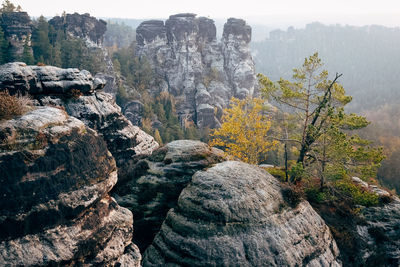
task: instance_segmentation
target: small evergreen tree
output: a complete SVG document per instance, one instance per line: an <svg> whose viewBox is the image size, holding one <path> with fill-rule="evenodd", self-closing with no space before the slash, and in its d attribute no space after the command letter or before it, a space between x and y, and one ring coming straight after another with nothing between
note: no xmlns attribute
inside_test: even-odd
<svg viewBox="0 0 400 267"><path fill-rule="evenodd" d="M51 59L51 53L52 47L50 43L49 34L49 25L47 21L44 17L45 16L40 16L37 22L37 26L35 30L33 31L32 36L32 47L36 63L41 62L47 64L51 64L50 57Z"/></svg>
<svg viewBox="0 0 400 267"><path fill-rule="evenodd" d="M3 64L7 62L8 56L7 49L8 51L8 43L4 35L4 33L2 29L2 27L0 27L0 64Z"/></svg>
<svg viewBox="0 0 400 267"><path fill-rule="evenodd" d="M25 62L27 65L31 65L34 64L34 58L33 56L31 46L30 48L28 39L26 39L23 50L23 53L21 57L21 61Z"/></svg>
<svg viewBox="0 0 400 267"><path fill-rule="evenodd" d="M342 177L350 175L358 175L364 178L375 176L380 163L383 159L382 149L370 147L370 142L350 133L351 131L366 127L369 123L364 117L354 114L346 114L343 107L353 99L346 95L343 87L336 82L341 75L336 74L335 80L328 80L328 72L320 69L323 65L317 53L304 60L302 67L293 70L293 82L281 78L277 83L273 83L266 77L260 74L259 79L264 97L279 107L282 112L287 113L296 118L297 124L290 138L298 144L297 172L292 172L291 181L302 178L295 173L306 173L319 176L323 185L326 177Z"/></svg>
<svg viewBox="0 0 400 267"><path fill-rule="evenodd" d="M2 8L0 9L0 13L11 12L12 12L16 11L16 9L15 5L11 2L9 0L5 0L2 4ZM21 9L20 5L19 7L18 5L19 9ZM17 10L17 12L18 11L20 10Z"/></svg>

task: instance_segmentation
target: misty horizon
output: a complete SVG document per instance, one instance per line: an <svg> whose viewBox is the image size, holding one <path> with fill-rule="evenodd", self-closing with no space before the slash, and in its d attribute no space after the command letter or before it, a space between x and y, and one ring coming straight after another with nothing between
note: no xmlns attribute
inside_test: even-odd
<svg viewBox="0 0 400 267"><path fill-rule="evenodd" d="M274 28L285 29L290 26L297 27L303 27L310 22L320 22L324 24L335 24L361 26L368 25L381 25L389 27L400 27L400 2L393 0L387 0L380 2L355 0L350 2L342 0L331 2L312 0L306 0L301 2L289 0L284 0L277 2L261 2L254 0L249 0L245 2L220 1L204 0L200 3L196 3L180 0L143 2L139 3L123 0L114 0L111 9L109 2L88 0L84 1L72 0L58 4L58 1L44 0L31 1L25 0L11 0L16 5L20 5L24 11L28 12L30 16L37 17L41 16L52 17L64 13L86 13L99 18L114 18L143 20L154 19L166 19L171 15L182 13L191 13L217 20L225 20L232 17L245 19L251 25L262 25Z"/></svg>

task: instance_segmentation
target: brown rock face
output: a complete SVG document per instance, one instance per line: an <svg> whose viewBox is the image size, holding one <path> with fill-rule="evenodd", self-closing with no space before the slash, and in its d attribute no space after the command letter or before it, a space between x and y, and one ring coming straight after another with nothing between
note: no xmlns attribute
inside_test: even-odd
<svg viewBox="0 0 400 267"><path fill-rule="evenodd" d="M137 260L137 251L131 243L133 224L131 212L119 206L108 194L117 181L117 174L115 162L102 138L94 131L77 119L69 116L62 109L47 107L39 107L20 117L0 123L0 184L0 262L10 266L21 265L27 266L38 265L70 265L79 264L100 265L113 264L120 261Z"/></svg>

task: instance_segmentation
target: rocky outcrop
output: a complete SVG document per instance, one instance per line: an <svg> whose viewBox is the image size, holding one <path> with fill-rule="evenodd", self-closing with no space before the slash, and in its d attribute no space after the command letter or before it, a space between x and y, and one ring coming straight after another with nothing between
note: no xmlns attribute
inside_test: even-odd
<svg viewBox="0 0 400 267"><path fill-rule="evenodd" d="M376 193L381 199L382 205L376 207L360 208L360 217L355 226L354 233L357 242L356 251L354 251L358 266L400 266L400 199L389 192L375 185L368 184L356 176L351 179L366 190Z"/></svg>
<svg viewBox="0 0 400 267"><path fill-rule="evenodd" d="M49 24L57 30L61 30L67 33L70 38L74 38L84 40L88 49L84 52L90 57L98 59L97 68L98 73L93 73L95 77L106 81L104 91L111 94L115 97L120 82L120 79L114 68L111 57L103 46L103 41L105 33L107 29L107 23L103 20L91 16L87 13L83 14L73 13L75 14L66 14L62 16L57 16L49 20Z"/></svg>
<svg viewBox="0 0 400 267"><path fill-rule="evenodd" d="M12 95L17 93L34 95L43 94L68 94L79 93L84 94L93 93L94 90L101 89L105 86L105 81L101 79L95 78L86 70L80 70L73 68L66 69L50 66L27 66L25 63L19 62L5 64L0 66L0 90L8 90Z"/></svg>
<svg viewBox="0 0 400 267"><path fill-rule="evenodd" d="M359 237L361 246L359 251L357 251L360 259L363 259L358 266L400 266L400 198L395 198L391 202L379 207L371 207L362 210L360 215L363 220L357 225L357 233Z"/></svg>
<svg viewBox="0 0 400 267"><path fill-rule="evenodd" d="M136 100L131 100L133 101L130 101L126 104L125 105L123 109L123 114L131 121L133 125L141 125L142 121L143 108L144 106L140 101Z"/></svg>
<svg viewBox="0 0 400 267"><path fill-rule="evenodd" d="M222 152L198 141L182 140L172 142L161 148L153 152L151 156L145 158L141 157L136 158L132 163L132 171L125 181L119 181L118 185L113 190L112 194L116 199L119 204L130 209L134 213L135 227L140 230L135 233L134 237L134 241L142 251L151 243L154 237L159 230L161 225L164 220L169 209L175 207L179 195L182 190L191 181L192 175L196 172L223 160L224 157Z"/></svg>
<svg viewBox="0 0 400 267"><path fill-rule="evenodd" d="M0 89L7 90L11 93L28 93L34 96L38 105L45 106L55 106L62 107L69 115L79 119L85 123L85 125L97 131L105 140L109 149L117 161L117 165L120 169L120 173L124 173L130 171L124 169L125 161L129 160L132 156L140 154L149 154L159 146L152 137L142 131L123 116L120 107L116 105L114 100L110 95L97 90L104 87L105 81L97 78L93 78L89 72L76 69L62 69L50 66L27 66L23 63L11 63L0 66Z"/></svg>
<svg viewBox="0 0 400 267"><path fill-rule="evenodd" d="M30 49L33 24L29 16L26 12L5 12L0 15L1 26L4 32L4 35L9 44L9 49L8 53L13 59L21 57L26 43Z"/></svg>
<svg viewBox="0 0 400 267"><path fill-rule="evenodd" d="M250 53L249 44L251 37L251 29L243 20L229 19L225 25L222 41L218 43L216 39L216 28L213 20L203 17L197 18L195 14L187 14L171 15L166 22L157 20L145 21L137 29L137 56L146 58L150 61L159 82L150 89L154 95L161 91L169 91L177 100L177 112L180 118L190 118L200 127L217 127L222 114L222 109L227 106L232 96L242 98L248 95L252 95L257 87L257 80L255 75L254 64Z"/></svg>
<svg viewBox="0 0 400 267"><path fill-rule="evenodd" d="M107 143L108 148L116 160L118 168L123 168L125 161L129 161L134 155L148 155L159 146L151 136L142 131L139 127L135 126L122 115L120 107L116 105L111 95L100 92L95 92L94 94L84 95L76 98L42 95L37 98L42 106L53 105L63 107L68 114L82 120L86 125L95 130L102 136Z"/></svg>
<svg viewBox="0 0 400 267"><path fill-rule="evenodd" d="M0 194L0 263L11 266L66 265L108 265L131 262L133 266L139 266L140 258L137 247L131 243L133 224L131 211L119 206L108 194L117 181L117 171L115 162L104 141L98 134L76 118L69 116L62 109L50 107L38 107L30 112L20 117L0 123Z"/></svg>
<svg viewBox="0 0 400 267"><path fill-rule="evenodd" d="M338 256L339 252L328 227L321 218L312 208L308 202L302 201L294 208L288 205L283 196L279 182L265 171L253 166L238 162L227 161L219 164L207 170L197 172L193 177L191 182L181 193L176 207L170 210L160 230L152 244L145 252L143 266L163 266L168 265L187 266L341 266Z"/></svg>
<svg viewBox="0 0 400 267"><path fill-rule="evenodd" d="M49 20L49 24L54 27L55 30L63 30L71 36L83 39L89 44L97 46L101 46L103 42L104 35L106 31L107 27L107 23L103 20L99 20L87 13L83 14L73 13L75 14L66 14L62 16L56 16Z"/></svg>

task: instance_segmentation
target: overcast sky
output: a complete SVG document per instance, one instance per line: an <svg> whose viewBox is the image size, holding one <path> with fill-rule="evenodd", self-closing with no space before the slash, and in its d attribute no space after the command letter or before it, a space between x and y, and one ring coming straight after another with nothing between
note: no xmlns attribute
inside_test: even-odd
<svg viewBox="0 0 400 267"><path fill-rule="evenodd" d="M238 0L123 0L38 0L11 0L14 4L18 4L33 17L41 15L50 16L61 14L64 10L68 13L76 12L81 13L89 13L94 16L99 17L144 18L166 18L172 14L187 12L195 13L199 15L214 18L238 17L247 18L251 17L253 22L261 22L275 26L285 22L288 24L317 21L328 23L336 23L362 25L367 24L380 24L390 26L400 26L400 0Z"/></svg>

